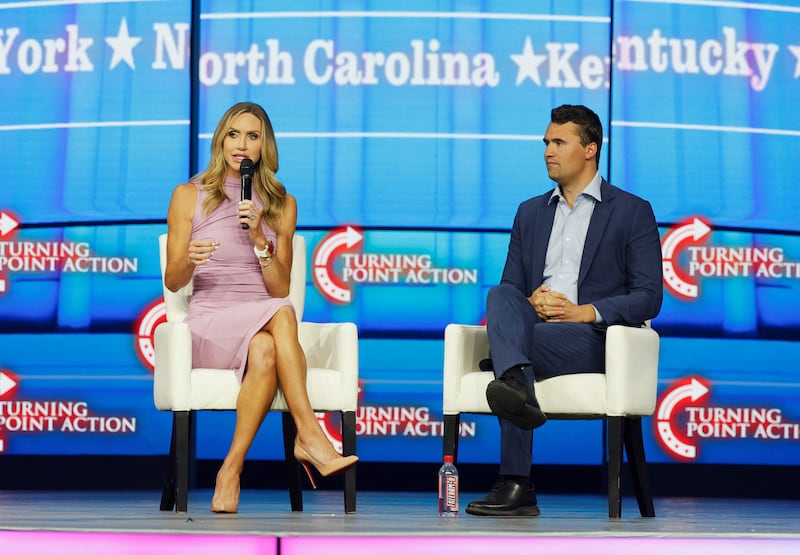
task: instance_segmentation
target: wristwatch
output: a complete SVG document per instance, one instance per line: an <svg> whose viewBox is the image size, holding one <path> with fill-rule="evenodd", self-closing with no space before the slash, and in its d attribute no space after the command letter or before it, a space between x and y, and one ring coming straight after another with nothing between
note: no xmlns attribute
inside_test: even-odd
<svg viewBox="0 0 800 555"><path fill-rule="evenodd" d="M275 248L273 242L267 238L265 249L259 250L255 245L253 248L255 254L258 258L265 259L271 259L275 252Z"/></svg>

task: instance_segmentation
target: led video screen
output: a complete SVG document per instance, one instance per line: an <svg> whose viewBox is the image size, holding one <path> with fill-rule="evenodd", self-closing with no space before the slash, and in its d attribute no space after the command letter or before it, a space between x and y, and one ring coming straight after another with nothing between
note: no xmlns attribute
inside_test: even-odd
<svg viewBox="0 0 800 555"><path fill-rule="evenodd" d="M308 244L305 320L356 322L360 335L359 455L366 461L435 461L441 457L442 330L450 322L477 324L484 320L486 292L500 279L517 204L552 187L543 164L543 136L552 106L584 103L600 114L605 133L599 170L609 181L652 202L661 232L665 301L652 325L661 335L659 406L645 426L648 458L657 462L789 464L799 456L800 418L792 393L799 385L791 364L800 354L800 236L794 155L800 144L800 114L792 108L800 90L800 9L786 1L741 3L637 0L612 2L460 2L212 1L0 2L0 331L0 454L162 454L168 449L170 418L152 407L152 332L164 319L157 245L172 190L207 165L214 126L229 106L244 99L264 105L276 131L280 160L278 176L299 202L298 228ZM535 463L598 464L604 455L600 422L551 422L536 434ZM461 461L494 463L498 459L497 422L492 417L466 416L462 428ZM232 429L233 414L201 415L198 456L222 458ZM279 420L269 417L251 456L280 459ZM193 32L200 50L191 52Z"/></svg>

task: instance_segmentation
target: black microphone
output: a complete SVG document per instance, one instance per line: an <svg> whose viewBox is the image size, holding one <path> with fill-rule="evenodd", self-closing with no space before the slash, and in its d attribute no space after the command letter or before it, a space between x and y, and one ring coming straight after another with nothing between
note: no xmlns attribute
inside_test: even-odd
<svg viewBox="0 0 800 555"><path fill-rule="evenodd" d="M251 200L252 196L252 179L254 172L254 164L250 158L244 158L240 165L240 172L242 181L241 196L241 200ZM241 223L242 229L249 230L249 224L245 223Z"/></svg>

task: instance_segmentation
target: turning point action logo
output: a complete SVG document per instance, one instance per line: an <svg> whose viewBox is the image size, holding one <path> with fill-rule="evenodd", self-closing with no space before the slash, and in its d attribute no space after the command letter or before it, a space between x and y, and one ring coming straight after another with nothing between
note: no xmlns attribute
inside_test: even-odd
<svg viewBox="0 0 800 555"><path fill-rule="evenodd" d="M101 416L94 414L88 402L80 400L40 400L16 399L19 389L21 378L7 370L0 368L0 454L6 453L9 449L8 435L55 433L66 433L70 434L81 433L117 434L136 433L137 429L136 417L115 415Z"/></svg>
<svg viewBox="0 0 800 555"><path fill-rule="evenodd" d="M364 405L362 401L363 388L360 381L358 394L359 398L355 426L356 437L386 437L427 438L442 437L444 433L444 422L433 417L430 408L425 406L398 406ZM338 452L342 453L341 421L337 413L317 413L317 417L325 433ZM464 420L459 423L458 435L462 438L474 438L477 434L477 422Z"/></svg>
<svg viewBox="0 0 800 555"><path fill-rule="evenodd" d="M355 227L348 226L331 232L318 244L313 256L313 278L315 286L331 303L346 304L352 301L353 295L351 284L411 284L416 285L449 284L453 285L468 284L476 284L478 279L477 269L447 268L436 268L429 253L403 253L399 254L381 253L357 253L349 252L357 246L363 244L364 234Z"/></svg>
<svg viewBox="0 0 800 555"><path fill-rule="evenodd" d="M697 278L719 278L752 277L770 279L791 278L796 279L800 278L800 263L787 260L781 247L751 246L732 247L705 245L699 244L709 238L712 230L710 225L697 216L673 227L662 239L662 264L665 287L675 295L688 300L698 298L700 290Z"/></svg>
<svg viewBox="0 0 800 555"><path fill-rule="evenodd" d="M10 280L7 273L80 273L133 274L138 273L138 259L117 256L107 257L96 255L89 244L85 242L11 240L19 226L19 220L7 212L0 212L0 294L7 293L10 287Z"/></svg>
<svg viewBox="0 0 800 555"><path fill-rule="evenodd" d="M698 440L760 439L765 440L800 440L800 424L785 421L780 408L703 406L710 397L711 383L695 376L678 381L662 394L657 404L655 424L658 442L664 450L678 460L692 461L698 458L699 452Z"/></svg>

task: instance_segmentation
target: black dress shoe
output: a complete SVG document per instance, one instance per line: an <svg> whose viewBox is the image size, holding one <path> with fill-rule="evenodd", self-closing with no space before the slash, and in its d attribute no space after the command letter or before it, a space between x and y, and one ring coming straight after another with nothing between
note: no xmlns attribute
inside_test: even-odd
<svg viewBox="0 0 800 555"><path fill-rule="evenodd" d="M527 430L536 428L544 424L547 419L546 415L542 412L531 387L527 382L518 368L512 368L507 371L499 378L489 383L486 392L487 401L493 413L499 417L510 421L520 428Z"/></svg>
<svg viewBox="0 0 800 555"><path fill-rule="evenodd" d="M532 484L522 485L513 480L505 478L500 478L485 498L471 502L467 505L466 512L471 515L486 516L538 516L540 513L534 488Z"/></svg>

